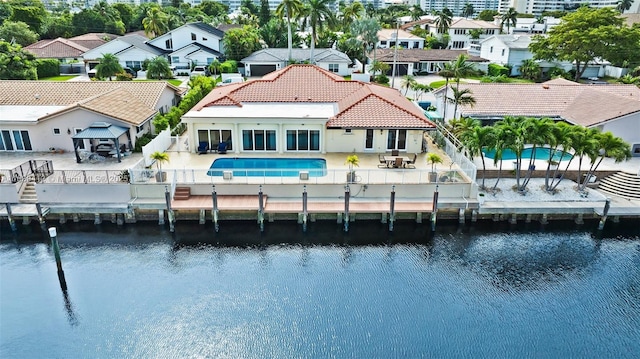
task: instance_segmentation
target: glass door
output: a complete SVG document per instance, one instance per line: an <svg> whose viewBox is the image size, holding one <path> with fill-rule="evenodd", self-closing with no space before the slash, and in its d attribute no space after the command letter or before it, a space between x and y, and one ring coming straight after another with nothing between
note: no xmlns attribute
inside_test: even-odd
<svg viewBox="0 0 640 359"><path fill-rule="evenodd" d="M374 130L372 129L368 129L366 130L365 139L365 148L364 146L365 151L368 150L373 150L374 143L373 145L374 139Z"/></svg>

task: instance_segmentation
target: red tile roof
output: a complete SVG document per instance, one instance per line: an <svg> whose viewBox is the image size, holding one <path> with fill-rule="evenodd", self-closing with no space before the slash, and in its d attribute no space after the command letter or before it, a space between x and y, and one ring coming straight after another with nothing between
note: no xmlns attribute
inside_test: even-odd
<svg viewBox="0 0 640 359"><path fill-rule="evenodd" d="M69 40L60 37L52 40L51 39L41 40L33 44L26 46L24 49L34 54L38 58L52 58L56 59L75 58L81 57L83 53L90 49Z"/></svg>
<svg viewBox="0 0 640 359"><path fill-rule="evenodd" d="M206 107L223 106L235 106L242 107L242 103L336 103L336 113L327 123L327 127L411 128L435 128L434 124L427 120L422 110L404 97L397 90L373 84L347 80L333 73L312 65L291 65L283 69L266 75L262 79L215 88L192 109L198 112Z"/></svg>

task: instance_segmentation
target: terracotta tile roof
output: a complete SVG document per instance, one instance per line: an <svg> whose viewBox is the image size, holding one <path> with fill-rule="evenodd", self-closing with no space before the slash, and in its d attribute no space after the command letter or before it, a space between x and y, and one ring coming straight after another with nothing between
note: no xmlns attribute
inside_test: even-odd
<svg viewBox="0 0 640 359"><path fill-rule="evenodd" d="M67 39L76 43L89 49L93 49L106 43L107 42L119 37L120 36L112 34L104 33L88 33Z"/></svg>
<svg viewBox="0 0 640 359"><path fill-rule="evenodd" d="M499 29L500 26L490 22L479 20L475 20L463 18L458 18L451 21L450 29Z"/></svg>
<svg viewBox="0 0 640 359"><path fill-rule="evenodd" d="M24 49L34 54L38 58L53 58L57 59L72 58L78 58L85 52L89 50L89 49L70 40L59 37L60 38L53 39L41 40L33 44L24 47Z"/></svg>
<svg viewBox="0 0 640 359"><path fill-rule="evenodd" d="M192 111L199 111L206 107L225 106L235 106L242 107L242 103L336 103L336 112L326 126L341 127L429 128L436 127L433 123L429 122L421 110L401 95L399 91L373 84L364 83L357 81L347 81L335 74L312 65L293 65L269 74L260 79L216 88L194 107Z"/></svg>
<svg viewBox="0 0 640 359"><path fill-rule="evenodd" d="M396 29L382 29L377 32L378 39L384 41L391 40L395 40L396 36ZM416 40L420 40L420 39L424 40L424 38L414 35L411 33L404 30L399 29L397 32L397 36L400 41L405 39Z"/></svg>
<svg viewBox="0 0 640 359"><path fill-rule="evenodd" d="M427 49L398 49L397 54L397 61L402 62L424 62L428 61L445 62L455 60L460 54L464 54L468 56L467 62L487 62L487 60L478 56L469 56L466 50ZM376 49L376 60L389 63L393 62L394 53L395 49ZM371 52L368 56L369 58L373 59L375 53Z"/></svg>
<svg viewBox="0 0 640 359"><path fill-rule="evenodd" d="M143 123L157 112L153 107L149 107L130 92L122 88L114 88L106 93L97 95L72 105L64 109L40 118L40 120L44 120L78 108L82 108L136 125Z"/></svg>
<svg viewBox="0 0 640 359"><path fill-rule="evenodd" d="M631 113L640 112L640 89L633 85L585 85L563 80L553 80L542 84L497 84L493 83L477 84L461 84L460 87L470 89L476 101L474 106L461 106L461 113L465 116L480 117L524 116L539 117L559 117L575 124L586 126L593 126ZM441 88L435 92L441 93L445 88Z"/></svg>
<svg viewBox="0 0 640 359"><path fill-rule="evenodd" d="M111 81L69 82L10 80L0 80L0 105L29 106L53 106L70 105L107 92L119 88L126 90L147 106L155 107L164 89L168 87L179 93L179 89L163 81L138 82L134 81Z"/></svg>

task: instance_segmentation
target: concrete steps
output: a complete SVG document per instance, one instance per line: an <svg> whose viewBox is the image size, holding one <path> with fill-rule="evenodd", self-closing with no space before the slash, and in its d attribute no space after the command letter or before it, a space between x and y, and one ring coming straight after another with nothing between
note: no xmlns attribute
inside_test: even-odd
<svg viewBox="0 0 640 359"><path fill-rule="evenodd" d="M636 174L621 171L613 174L602 179L601 180L598 186L598 190L610 194L629 199L635 199L640 200L640 177Z"/></svg>
<svg viewBox="0 0 640 359"><path fill-rule="evenodd" d="M21 194L19 202L22 203L27 203L34 204L38 202L37 195L35 188L35 183L33 182L27 182L23 191Z"/></svg>
<svg viewBox="0 0 640 359"><path fill-rule="evenodd" d="M176 200L187 200L191 197L190 191L190 187L176 187L176 188L173 199Z"/></svg>

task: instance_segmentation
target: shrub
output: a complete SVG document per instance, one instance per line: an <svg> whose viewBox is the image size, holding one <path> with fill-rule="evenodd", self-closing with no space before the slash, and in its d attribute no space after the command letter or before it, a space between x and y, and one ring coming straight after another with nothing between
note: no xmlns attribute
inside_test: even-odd
<svg viewBox="0 0 640 359"><path fill-rule="evenodd" d="M36 67L38 78L42 78L58 76L60 75L60 64L59 60L55 59L37 59L36 62Z"/></svg>
<svg viewBox="0 0 640 359"><path fill-rule="evenodd" d="M153 119L152 123L153 122L154 129L156 133L165 129L169 127L169 120L164 116L160 114L159 114ZM137 142L136 145L137 147Z"/></svg>
<svg viewBox="0 0 640 359"><path fill-rule="evenodd" d="M374 81L377 83L382 84L384 85L389 84L389 79L386 75L382 74L377 76L376 76Z"/></svg>
<svg viewBox="0 0 640 359"><path fill-rule="evenodd" d="M507 67L497 64L489 64L488 67L488 75L491 76L501 76L499 75L509 76L509 70Z"/></svg>
<svg viewBox="0 0 640 359"><path fill-rule="evenodd" d="M154 136L149 133L146 133L140 137L136 140L135 147L133 151L136 152L140 152L142 151L142 147L148 144L152 140Z"/></svg>
<svg viewBox="0 0 640 359"><path fill-rule="evenodd" d="M233 60L227 60L220 65L220 71L223 73L236 73L238 68L237 66L237 62Z"/></svg>
<svg viewBox="0 0 640 359"><path fill-rule="evenodd" d="M116 74L116 81L132 81L133 79L132 75L126 72L121 72Z"/></svg>
<svg viewBox="0 0 640 359"><path fill-rule="evenodd" d="M142 63L142 65L141 63L142 69L143 71L147 71L147 68L150 61L150 59L145 59Z"/></svg>

